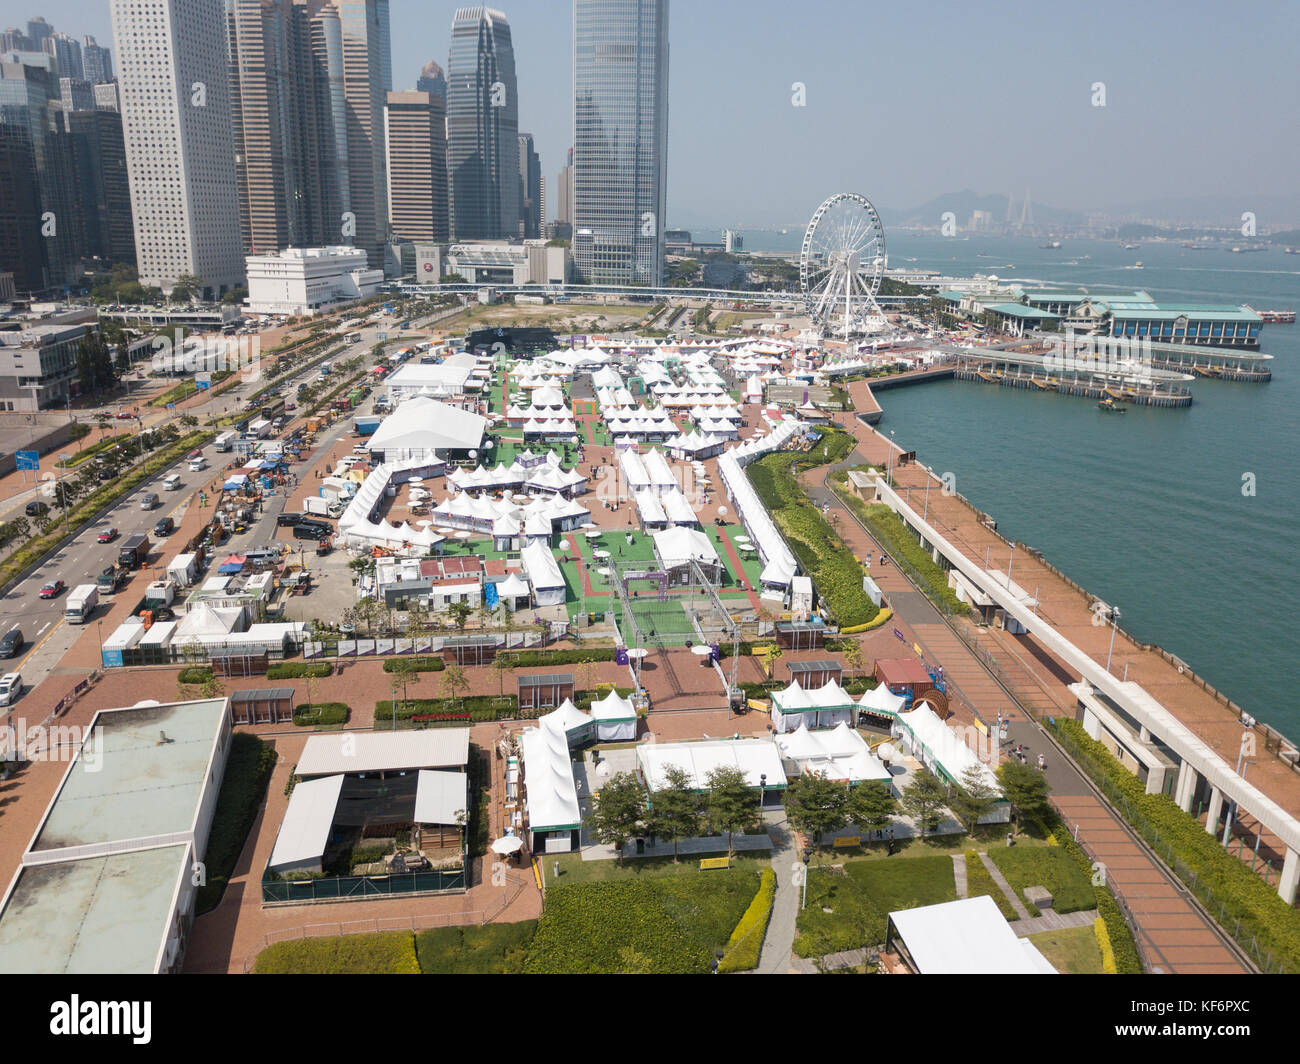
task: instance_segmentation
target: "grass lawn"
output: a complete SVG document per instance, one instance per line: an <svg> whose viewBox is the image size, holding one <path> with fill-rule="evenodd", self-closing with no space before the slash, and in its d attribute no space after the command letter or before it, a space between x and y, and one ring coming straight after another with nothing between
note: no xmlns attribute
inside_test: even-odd
<svg viewBox="0 0 1300 1064"><path fill-rule="evenodd" d="M522 971L525 956L536 932L537 920L514 923L441 928L422 931L415 935L415 948L421 974L515 974Z"/></svg>
<svg viewBox="0 0 1300 1064"><path fill-rule="evenodd" d="M825 849L813 852L813 866L840 863L847 858L858 859L893 860L900 856L913 857L942 854L946 855L961 854L973 847L985 850L991 854L996 846L1005 847L1006 829L1000 825L983 825L977 827L973 834L948 834L928 837L923 840L916 838L896 840L894 857L889 856L887 842L870 842L858 847L850 847L834 851ZM1016 849L1046 847L1046 841L1037 835L1021 834L1016 837Z"/></svg>
<svg viewBox="0 0 1300 1064"><path fill-rule="evenodd" d="M884 942L888 912L957 899L952 862L948 855L905 857L896 856L886 861L861 860L844 862L842 869L813 866L809 871L806 907L799 913L794 951L800 956L811 957L878 944Z"/></svg>
<svg viewBox="0 0 1300 1064"><path fill-rule="evenodd" d="M256 957L254 974L418 974L420 970L416 955L415 938L410 931L400 931L296 940L273 944Z"/></svg>
<svg viewBox="0 0 1300 1064"><path fill-rule="evenodd" d="M1089 878L1074 860L1062 848L1045 846L1023 849L1017 846L1012 848L991 848L987 851L994 863L1017 892L1032 916L1042 915L1024 897L1025 887L1042 886L1052 892L1055 912L1068 913L1096 908L1096 897Z"/></svg>
<svg viewBox="0 0 1300 1064"><path fill-rule="evenodd" d="M547 904L524 965L528 973L644 974L707 973L716 951L722 949L756 893L760 876L754 868L734 868L701 873L684 865L675 873L582 882L560 880L548 889ZM609 866L614 862L587 862Z"/></svg>
<svg viewBox="0 0 1300 1064"><path fill-rule="evenodd" d="M993 899L1004 918L1010 922L1017 920L1019 916L1009 900L985 867L977 851L967 850L965 857L966 864L968 897L975 897L985 895Z"/></svg>
<svg viewBox="0 0 1300 1064"><path fill-rule="evenodd" d="M1027 937L1059 972L1066 974L1103 974L1101 952L1092 925L1075 928L1042 932Z"/></svg>
<svg viewBox="0 0 1300 1064"><path fill-rule="evenodd" d="M563 855L546 857L543 869L548 885L562 885L584 882L600 882L642 878L654 878L674 876L705 881L725 870L718 869L701 871L698 866L698 859L685 856L675 865L671 857L657 858L633 858L620 862L611 860L583 861L580 854L571 853ZM764 866L770 864L770 853L764 852L760 854L734 854L732 867L756 872ZM561 868L558 880L553 874L556 860Z"/></svg>

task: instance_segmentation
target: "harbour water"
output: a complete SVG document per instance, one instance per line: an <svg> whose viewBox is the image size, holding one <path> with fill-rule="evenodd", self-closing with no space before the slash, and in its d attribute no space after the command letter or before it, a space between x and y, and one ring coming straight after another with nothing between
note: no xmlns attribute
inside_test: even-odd
<svg viewBox="0 0 1300 1064"><path fill-rule="evenodd" d="M1253 714L1293 738L1300 737L1300 642L1290 610L1300 599L1296 560L1300 514L1300 325L1264 325L1261 349L1275 356L1268 385L1195 381L1193 406L1182 411L1131 407L1122 418L1100 411L1092 401L951 380L884 392L882 427L935 471L955 473L957 490L998 520L1000 532L1040 549L1051 563L1122 612L1122 625L1141 641L1160 644ZM887 233L891 266L933 269L959 276L986 273L1108 290L1142 287L1159 301L1249 303L1260 310L1300 307L1300 260L1277 249L1245 255L1152 243L1127 251L1114 242L1063 240L1060 249L1042 249L1036 239L922 237ZM758 233L745 249L764 247Z"/></svg>

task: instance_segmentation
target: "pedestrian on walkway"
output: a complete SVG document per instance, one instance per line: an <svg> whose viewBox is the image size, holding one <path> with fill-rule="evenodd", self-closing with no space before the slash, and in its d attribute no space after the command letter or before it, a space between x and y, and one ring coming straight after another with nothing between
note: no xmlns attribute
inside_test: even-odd
<svg viewBox="0 0 1300 1064"><path fill-rule="evenodd" d="M1045 761L1045 755L1039 754L1037 761L1037 767L1039 771L1044 771L1046 762Z"/></svg>

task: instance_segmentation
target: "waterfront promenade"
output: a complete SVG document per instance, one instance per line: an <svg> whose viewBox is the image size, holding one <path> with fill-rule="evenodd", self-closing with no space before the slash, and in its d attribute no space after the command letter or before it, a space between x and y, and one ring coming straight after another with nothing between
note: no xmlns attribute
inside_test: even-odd
<svg viewBox="0 0 1300 1064"><path fill-rule="evenodd" d="M893 476L899 493L926 513L927 520L974 564L1012 573L1012 580L1039 599L1038 613L1067 639L1104 668L1112 635L1111 626L1094 624L1093 597L1024 547L1013 552L1009 543L984 523L982 515L959 496L943 496L938 480L917 464L897 466L897 456L906 450L906 442L893 441L852 416L839 419L858 439L857 455L864 461L886 467L893 447ZM1244 730L1235 710L1197 679L1191 668L1181 670L1156 648L1139 645L1121 628L1115 635L1111 673L1139 684L1230 765L1236 766ZM964 638L995 663L998 672L1032 713L1062 713L1073 716L1076 699L1065 687L1079 678L1032 636L1017 636L955 618ZM1300 813L1300 773L1278 755L1259 733L1249 769L1249 781L1292 814ZM880 409L866 380L849 384L850 395L860 411ZM1259 851L1278 867L1285 849L1265 830ZM1247 814L1236 822L1239 830L1252 835L1256 824ZM815 483L823 483L828 469L812 473Z"/></svg>

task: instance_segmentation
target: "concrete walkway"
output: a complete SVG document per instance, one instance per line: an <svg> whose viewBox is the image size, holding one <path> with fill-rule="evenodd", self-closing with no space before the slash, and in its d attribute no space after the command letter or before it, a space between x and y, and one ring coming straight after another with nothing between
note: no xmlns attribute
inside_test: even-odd
<svg viewBox="0 0 1300 1064"><path fill-rule="evenodd" d="M782 810L764 815L775 846L771 861L777 884L772 911L755 974L784 974L800 970L792 964L792 946L797 933L796 924L799 911L802 889L795 881L797 867L800 874L804 874L804 867L795 848L793 834Z"/></svg>
<svg viewBox="0 0 1300 1064"><path fill-rule="evenodd" d="M1018 937L1024 937L1041 932L1089 926L1096 920L1098 913L1095 909L1075 912L1067 914L1060 914L1048 909L1040 917L1017 920L1010 925Z"/></svg>
<svg viewBox="0 0 1300 1064"><path fill-rule="evenodd" d="M862 964L867 961L867 950L863 948L830 954L815 958L792 957L792 969L803 974L819 974Z"/></svg>
<svg viewBox="0 0 1300 1064"><path fill-rule="evenodd" d="M964 899L968 897L968 889L967 868L964 854L952 854L951 859L953 864L955 892L958 899Z"/></svg>
<svg viewBox="0 0 1300 1064"><path fill-rule="evenodd" d="M1008 882L997 867L991 860L986 852L980 851L978 855L981 862L1013 908L1021 921L1030 919L1028 910L1021 900L1017 892Z"/></svg>

